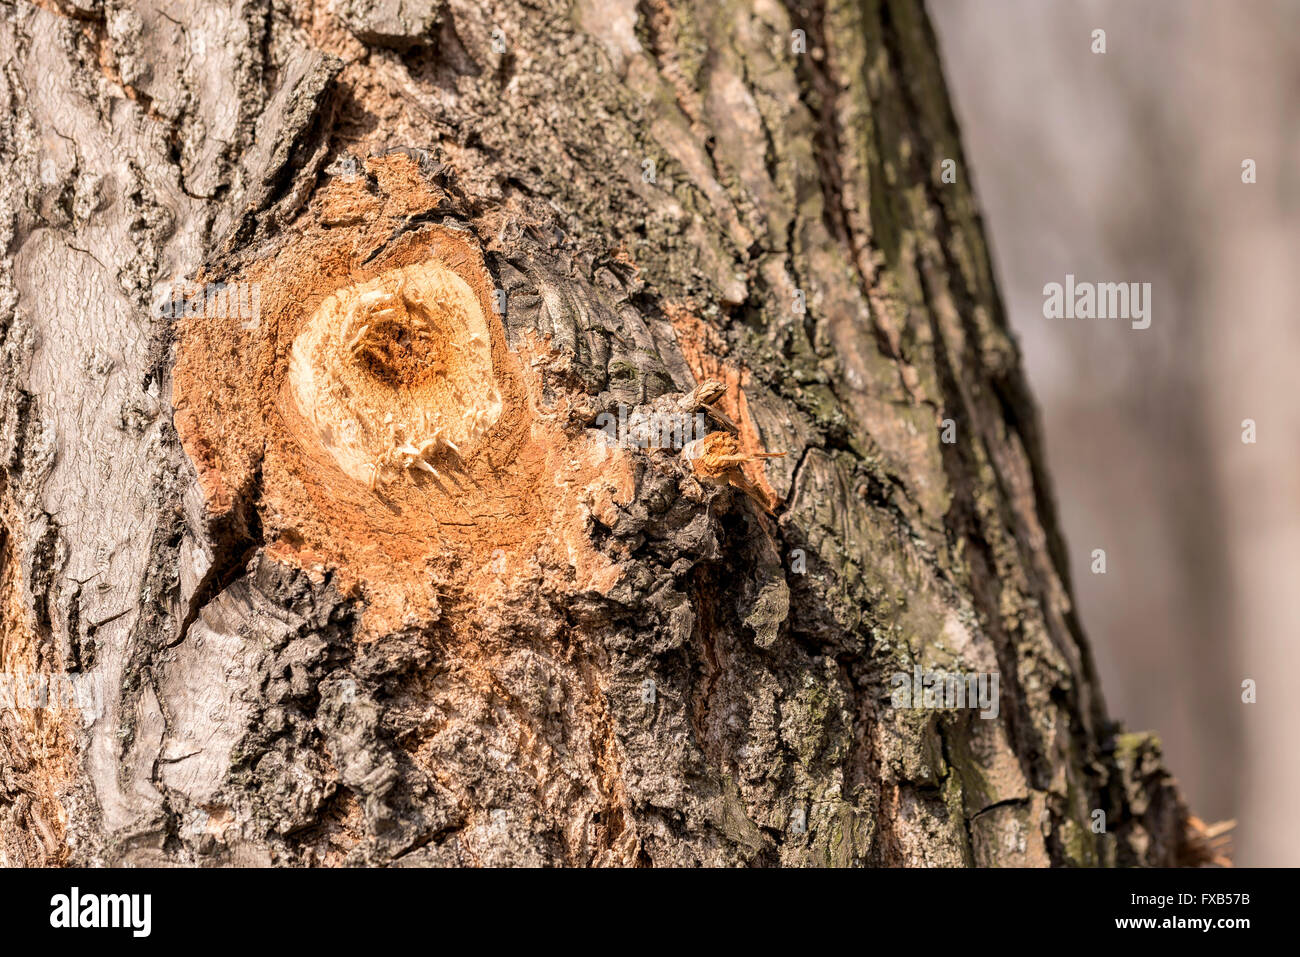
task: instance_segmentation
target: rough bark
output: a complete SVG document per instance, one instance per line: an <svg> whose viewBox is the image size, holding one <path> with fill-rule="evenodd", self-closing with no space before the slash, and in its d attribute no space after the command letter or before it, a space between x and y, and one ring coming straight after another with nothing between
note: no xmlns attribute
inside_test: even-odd
<svg viewBox="0 0 1300 957"><path fill-rule="evenodd" d="M1000 303L929 26L917 1L552 0L136 3L50 0L3 7L0 153L10 173L0 185L3 493L3 670L87 674L105 691L97 716L59 709L0 711L0 849L15 863L789 865L1172 864L1206 857L1151 736L1122 735L1107 716L1077 618L1030 401ZM508 409L449 491L402 480L373 492L314 457L280 403L292 338L328 293L434 256L451 257L484 303L505 292L492 350ZM744 453L787 452L732 473L751 494L708 478L675 450L604 449L594 430L601 412L671 405L704 380L719 380ZM180 277L261 282L270 311L256 330L156 315L155 284ZM914 669L999 673L1001 715L892 707L890 676ZM941 182L942 159L957 160L957 184Z"/></svg>

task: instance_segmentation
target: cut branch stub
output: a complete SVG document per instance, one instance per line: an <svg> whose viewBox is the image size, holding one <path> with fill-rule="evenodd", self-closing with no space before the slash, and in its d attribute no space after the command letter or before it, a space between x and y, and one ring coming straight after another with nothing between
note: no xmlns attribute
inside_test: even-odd
<svg viewBox="0 0 1300 957"><path fill-rule="evenodd" d="M434 260L385 273L369 282L343 288L321 303L292 344L288 379L299 410L313 425L316 437L345 474L370 486L414 469L438 476L433 459L446 456L453 463L472 450L501 416L503 397L493 375L488 323L472 289L462 278Z"/></svg>
<svg viewBox="0 0 1300 957"><path fill-rule="evenodd" d="M508 348L492 299L493 286L472 231L441 224L408 228L413 219L447 207L447 199L408 156L397 154L367 161L367 175L332 179L272 252L246 265L237 279L260 285L261 320L253 325L231 315L186 318L175 371L176 426L213 516L241 513L237 527L256 529L273 557L317 573L336 571L343 587L357 586L367 601L365 631L374 632L438 618L437 594L481 589L483 568L491 568L494 583L526 569L544 542L561 543L579 585L610 564L590 546L584 502L630 495L631 475L607 462L612 452L583 432L567 433L542 406L540 382L530 363Z"/></svg>

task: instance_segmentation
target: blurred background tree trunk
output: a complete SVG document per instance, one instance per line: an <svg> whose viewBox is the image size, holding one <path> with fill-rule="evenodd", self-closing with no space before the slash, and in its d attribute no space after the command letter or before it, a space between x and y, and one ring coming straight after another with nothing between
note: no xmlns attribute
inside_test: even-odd
<svg viewBox="0 0 1300 957"><path fill-rule="evenodd" d="M1035 0L932 0L930 5L994 249L1001 287L1043 418L1049 464L1076 575L1075 594L1113 714L1132 726L1158 728L1166 759L1190 805L1207 817L1236 818L1232 859L1241 866L1290 866L1300 851L1300 828L1289 797L1300 785L1300 766L1290 731L1300 723L1300 698L1269 692L1243 703L1241 682L1300 669L1291 591L1300 561L1300 515L1294 507L1300 466L1293 366L1300 333L1289 318L1300 287L1290 251L1300 247L1300 194L1291 175L1300 145L1300 7L1286 0L1257 0L1232 8L1209 0L1039 2ZM1143 332L1104 323L1043 320L1043 285L1066 275L1151 281L1156 317ZM1090 551L1107 550L1107 574L1089 573ZM1091 31L1105 28L1107 54L1092 54ZM1243 183L1242 163L1276 172ZM1247 417L1257 424L1258 442L1241 441Z"/></svg>

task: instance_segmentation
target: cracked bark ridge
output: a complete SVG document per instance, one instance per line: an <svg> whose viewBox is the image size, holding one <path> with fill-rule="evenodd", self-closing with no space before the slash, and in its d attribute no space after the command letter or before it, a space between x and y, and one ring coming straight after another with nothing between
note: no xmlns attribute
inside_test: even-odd
<svg viewBox="0 0 1300 957"><path fill-rule="evenodd" d="M17 4L0 25L0 153L12 173L0 186L0 290L4 665L94 675L108 690L102 715L82 725L47 714L1 724L0 840L7 863L372 864L1163 864L1204 862L1214 853L1161 766L1154 737L1123 735L1106 714L1071 595L1037 428L968 186L938 181L940 158L963 160L930 29L916 0L786 3L636 0L417 4L197 3L171 14L109 2L79 6ZM449 254L473 278L495 332L493 375L513 383L498 431L455 489L389 483L378 497L302 443L280 398L294 333L331 291ZM600 413L671 405L705 379L722 380L742 448L788 451L747 474L775 505L773 518L730 488L701 483L674 451L610 448L595 426ZM171 322L148 309L154 284L179 277L266 282L268 310L258 331ZM1000 717L890 706L890 676L914 669L1000 673ZM956 445L938 442L941 419L958 422ZM805 31L808 53L791 53L793 30Z"/></svg>
<svg viewBox="0 0 1300 957"><path fill-rule="evenodd" d="M345 0L336 7L339 18L363 43L404 51L427 40L437 27L439 5L431 0Z"/></svg>

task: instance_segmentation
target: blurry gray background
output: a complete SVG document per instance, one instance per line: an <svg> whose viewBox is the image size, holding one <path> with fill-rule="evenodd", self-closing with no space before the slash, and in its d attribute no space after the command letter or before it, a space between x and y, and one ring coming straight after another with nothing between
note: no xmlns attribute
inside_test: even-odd
<svg viewBox="0 0 1300 957"><path fill-rule="evenodd" d="M1236 817L1232 856L1239 865L1300 865L1300 651L1296 607L1300 570L1300 406L1295 399L1300 339L1295 307L1300 294L1300 0L929 0L1004 296L1044 418L1049 461L1065 529L1082 621L1095 650L1109 709L1131 729L1156 729L1194 812L1208 821ZM1141 332L1120 321L1044 319L1044 284L1075 280L1152 282L1152 325ZM1092 549L1106 549L1108 574L1090 574ZM1241 163L1247 157L1257 162L1257 184L1241 183ZM1241 443L1241 422L1256 420L1258 444ZM1257 704L1240 701L1245 677L1258 683ZM1107 54L1091 53L1091 32L1106 30Z"/></svg>

